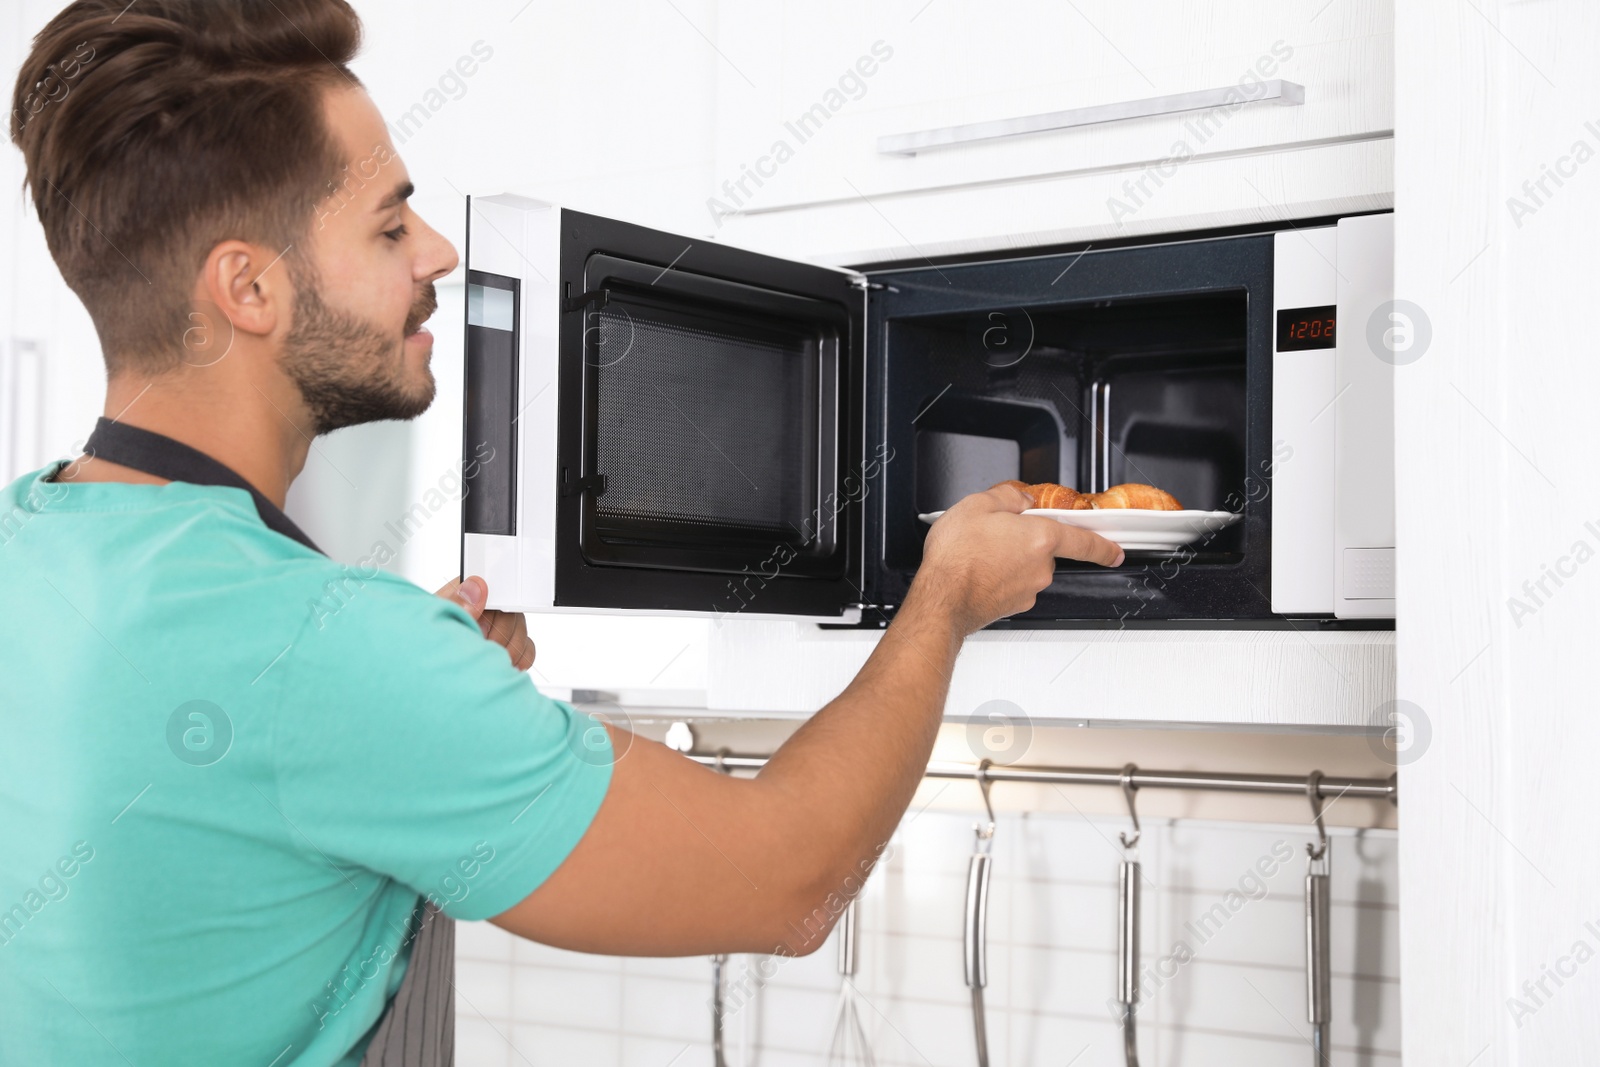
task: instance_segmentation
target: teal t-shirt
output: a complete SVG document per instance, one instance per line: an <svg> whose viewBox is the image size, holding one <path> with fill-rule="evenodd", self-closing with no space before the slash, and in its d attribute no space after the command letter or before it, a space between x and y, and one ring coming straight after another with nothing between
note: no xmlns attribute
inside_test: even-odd
<svg viewBox="0 0 1600 1067"><path fill-rule="evenodd" d="M180 484L49 483L46 469L0 491L0 1052L2 1063L304 1066L358 1063L372 1028L402 980L420 899L431 898L455 919L482 920L512 907L551 875L586 831L610 782L610 747L592 720L540 694L462 608L385 572L340 565L267 528L243 490Z"/></svg>

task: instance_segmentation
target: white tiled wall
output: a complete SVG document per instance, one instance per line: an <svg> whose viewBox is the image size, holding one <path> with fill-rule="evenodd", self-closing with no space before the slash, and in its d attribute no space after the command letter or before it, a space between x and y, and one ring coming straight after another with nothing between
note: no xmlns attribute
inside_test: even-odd
<svg viewBox="0 0 1600 1067"><path fill-rule="evenodd" d="M1305 1011L1303 908L1305 827L1147 820L1142 843L1145 989L1139 1020L1140 1058L1147 1067L1300 1067L1312 1061ZM990 925L988 1005L992 1063L1014 1067L1111 1067L1122 1064L1120 1034L1107 1008L1115 983L1117 835L1126 822L1068 815L1003 815L995 840ZM712 1064L709 1035L710 962L705 958L641 960L583 956L517 940L486 923L459 927L458 1062L464 1067L563 1064L693 1067ZM910 817L864 892L858 988L877 1064L965 1067L976 1063L960 941L965 873L974 835L967 815L930 811ZM1333 1067L1378 1067L1399 1062L1396 841L1393 831L1336 831L1332 863ZM746 1004L731 990L726 1046L732 1067L823 1067L839 1001L837 954L832 943L811 956L769 963L770 980ZM728 968L730 985L756 970L760 957L734 957ZM1248 878L1262 867L1274 871L1262 894ZM1187 925L1220 904L1203 935Z"/></svg>

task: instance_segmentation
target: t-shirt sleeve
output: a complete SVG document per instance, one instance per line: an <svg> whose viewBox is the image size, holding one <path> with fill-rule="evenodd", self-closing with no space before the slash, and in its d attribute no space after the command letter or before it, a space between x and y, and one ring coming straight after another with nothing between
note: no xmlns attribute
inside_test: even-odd
<svg viewBox="0 0 1600 1067"><path fill-rule="evenodd" d="M612 751L604 728L566 703L545 697L462 608L385 574L364 583L332 611L315 611L284 658L281 697L273 723L272 748L279 805L299 840L332 863L376 871L414 889L460 920L494 917L519 902L554 872L586 832L609 786Z"/></svg>

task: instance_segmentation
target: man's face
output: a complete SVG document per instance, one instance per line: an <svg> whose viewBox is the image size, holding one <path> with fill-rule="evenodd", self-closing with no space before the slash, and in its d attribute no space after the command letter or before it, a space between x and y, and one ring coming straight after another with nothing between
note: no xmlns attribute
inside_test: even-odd
<svg viewBox="0 0 1600 1067"><path fill-rule="evenodd" d="M305 248L292 250L285 258L296 286L295 305L282 357L284 370L296 383L320 433L363 422L413 418L430 406L436 386L429 365L434 337L422 324L436 308L433 282L453 270L459 260L451 245L409 208L410 182L404 166L392 147L382 118L365 92L355 88L329 90L323 108L330 130L342 145L347 164L317 208Z"/></svg>

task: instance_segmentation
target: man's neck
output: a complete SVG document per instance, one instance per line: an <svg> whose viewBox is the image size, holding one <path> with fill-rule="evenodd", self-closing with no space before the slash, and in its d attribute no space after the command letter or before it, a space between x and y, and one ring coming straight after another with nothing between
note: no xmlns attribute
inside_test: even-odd
<svg viewBox="0 0 1600 1067"><path fill-rule="evenodd" d="M108 384L105 418L171 438L204 453L233 470L282 509L290 484L303 468L311 443L311 428L298 425L292 419L309 422L297 397L269 395L252 382L227 394L197 395L173 374L152 379L121 375ZM62 476L77 481L161 484L166 480L88 456L79 458Z"/></svg>

